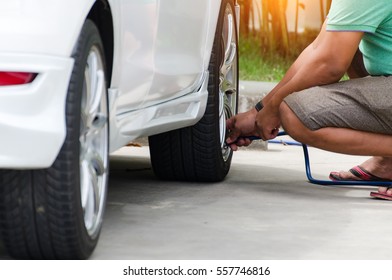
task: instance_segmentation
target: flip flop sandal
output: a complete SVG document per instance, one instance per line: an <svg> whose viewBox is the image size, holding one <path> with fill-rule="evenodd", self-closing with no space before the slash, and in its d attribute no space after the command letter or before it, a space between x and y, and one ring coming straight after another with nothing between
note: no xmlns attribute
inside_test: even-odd
<svg viewBox="0 0 392 280"><path fill-rule="evenodd" d="M380 199L392 201L392 196L385 194L384 194L377 192L371 192L370 195L372 197Z"/></svg>
<svg viewBox="0 0 392 280"><path fill-rule="evenodd" d="M349 181L353 180L364 181L392 181L389 179L384 179L379 177L372 174L362 167L358 165L350 169L349 172L356 177L356 179L350 178L351 179L347 179L341 178L338 174L338 172L331 172L329 176L330 179L334 181Z"/></svg>
<svg viewBox="0 0 392 280"><path fill-rule="evenodd" d="M362 167L358 165L349 170L349 172L355 176L359 181L391 181L390 179L384 179L379 177L372 174ZM392 201L392 196L385 194L384 194L377 192L372 192L371 191L370 196L375 198ZM331 172L329 178L334 181L341 181L356 180L354 179L345 179L340 177L337 172ZM392 181L391 183L392 186Z"/></svg>

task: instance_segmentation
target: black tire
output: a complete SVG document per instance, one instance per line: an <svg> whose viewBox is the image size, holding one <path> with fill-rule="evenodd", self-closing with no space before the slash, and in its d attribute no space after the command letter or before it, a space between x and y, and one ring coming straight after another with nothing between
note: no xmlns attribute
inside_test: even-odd
<svg viewBox="0 0 392 280"><path fill-rule="evenodd" d="M107 90L104 74L103 46L97 28L91 21L87 20L83 27L73 54L75 62L69 85L66 103L66 138L57 158L50 168L43 170L1 170L0 175L0 212L1 232L4 244L11 257L21 259L84 259L89 257L97 244L101 227L107 188L108 150ZM93 53L99 58L99 65L103 66L96 74L103 79L103 87L96 87L96 92L104 92L104 96L99 94L97 110L88 117L95 120L90 123L94 130L95 136L91 136L92 130L86 129L86 119L82 112L87 107L85 94L88 90L85 83L85 73ZM96 172L95 177L91 173L91 178L84 174L81 164L85 161L81 137L88 138L94 148L99 146L99 150L90 153L97 156L90 163L91 172ZM87 204L82 203L82 190L89 190L96 178L97 193L100 197L93 201L89 200ZM94 203L100 208L95 220L86 219L86 213L91 213ZM88 191L83 197L90 198ZM82 174L84 179L88 184L82 183Z"/></svg>
<svg viewBox="0 0 392 280"><path fill-rule="evenodd" d="M225 120L237 112L238 92L238 54L237 25L235 17L234 0L222 0L221 7L209 67L208 102L204 116L196 125L148 137L152 165L155 175L161 179L174 180L215 182L223 180L229 171L233 152L225 146L226 133ZM230 66L224 64L230 60ZM223 76L223 82L220 81Z"/></svg>

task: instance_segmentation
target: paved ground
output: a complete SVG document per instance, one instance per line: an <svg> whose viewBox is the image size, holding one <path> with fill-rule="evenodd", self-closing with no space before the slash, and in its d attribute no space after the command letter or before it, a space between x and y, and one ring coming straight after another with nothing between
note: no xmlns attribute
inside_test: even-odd
<svg viewBox="0 0 392 280"><path fill-rule="evenodd" d="M123 148L111 157L111 173L106 214L99 244L91 258L96 260L161 259L270 259L274 260L351 259L392 259L389 243L392 232L392 223L388 222L392 207L392 203L369 198L370 187L327 187L309 184L306 180L301 147L278 144L269 144L269 150L249 149L236 152L230 173L223 182L214 184L163 182L156 179L151 170L147 147L138 148L132 147ZM346 169L363 160L363 158L333 154L310 148L313 174L318 178L325 178L330 170ZM0 259L8 259L0 242Z"/></svg>
<svg viewBox="0 0 392 280"><path fill-rule="evenodd" d="M207 184L168 182L157 181L152 173L148 156L148 147L138 148L124 148L113 156L107 211L101 239L92 259L274 259L278 260L293 259L392 259L392 253L389 248L389 241L392 230L392 223L387 222L392 209L392 203L369 198L370 187L327 187L310 184L306 181L301 147L270 144L268 151L252 150L242 150L235 154L231 171L224 183ZM338 155L310 149L314 177L325 178L330 170L347 169L364 158Z"/></svg>

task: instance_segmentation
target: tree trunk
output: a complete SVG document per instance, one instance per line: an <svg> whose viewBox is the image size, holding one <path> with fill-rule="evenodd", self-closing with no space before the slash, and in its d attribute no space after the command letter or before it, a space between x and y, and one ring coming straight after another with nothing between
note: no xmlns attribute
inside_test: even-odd
<svg viewBox="0 0 392 280"><path fill-rule="evenodd" d="M239 0L238 2L241 7L241 11L240 22L241 33L247 36L249 35L250 16L251 12L252 0Z"/></svg>
<svg viewBox="0 0 392 280"><path fill-rule="evenodd" d="M284 54L289 54L289 42L287 22L286 14L287 4L287 0L261 0L268 3L268 11L271 16L271 25L272 37L274 42L271 45L272 49L276 50Z"/></svg>

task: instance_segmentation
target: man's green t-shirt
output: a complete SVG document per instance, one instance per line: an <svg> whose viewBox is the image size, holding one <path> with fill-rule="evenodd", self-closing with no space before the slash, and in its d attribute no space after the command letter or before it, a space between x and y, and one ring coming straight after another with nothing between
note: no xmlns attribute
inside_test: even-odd
<svg viewBox="0 0 392 280"><path fill-rule="evenodd" d="M330 11L328 15L327 27L327 31L361 31L365 32L362 40L360 44L360 49L363 54L365 66L370 75L392 75L392 0L333 0Z"/></svg>

